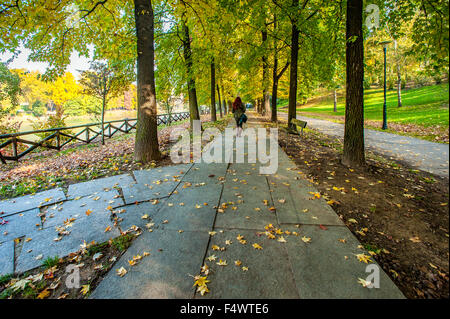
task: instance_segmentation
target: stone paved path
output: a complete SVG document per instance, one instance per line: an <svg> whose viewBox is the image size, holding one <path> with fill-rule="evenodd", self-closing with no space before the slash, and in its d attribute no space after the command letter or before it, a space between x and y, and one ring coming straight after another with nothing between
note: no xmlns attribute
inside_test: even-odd
<svg viewBox="0 0 450 319"><path fill-rule="evenodd" d="M365 143L368 148L396 160L401 160L421 170L435 174L444 177L449 177L449 144L434 143L420 139L383 132L369 129L365 129ZM344 135L344 125L339 123L307 117L297 114L297 118L308 122L307 126L316 129L325 134L342 138ZM280 113L280 117L287 119L287 113Z"/></svg>
<svg viewBox="0 0 450 319"><path fill-rule="evenodd" d="M229 164L233 149L222 148L224 163L207 164L203 163L185 164L138 171L128 174L95 180L70 186L66 194L59 189L0 203L3 220L9 222L0 226L0 274L25 271L39 266L46 257L57 255L61 257L77 250L84 240L102 242L119 235L117 228L105 233L104 229L111 225L108 207L124 211L120 214L122 230L135 224L145 230L119 260L92 294L92 298L403 298L402 294L380 267L380 288L367 289L358 283L358 278L367 278L366 265L358 260L356 254L366 253L359 245L358 241L322 198L312 199L316 189L295 170L295 165L277 145L279 166L276 175L259 175L259 163ZM204 296L197 294L193 285L193 278L205 263L210 267L208 287L211 291ZM264 233L268 224L281 229L286 242L269 239ZM69 228L70 234L57 241L55 227L62 227L69 218L74 218ZM128 261L145 250L151 253L132 268ZM152 232L147 231L145 225L150 221L140 217L145 214L149 215L154 226ZM124 266L129 272L123 277L119 277L115 270ZM19 246L13 242L16 237L31 238ZM234 260L241 260L248 272L235 265ZM254 151L245 143L247 159ZM216 265L218 259L227 260L228 266ZM248 243L238 243L237 236L243 236ZM212 250L215 245L226 248L222 251ZM258 243L263 248L259 251L251 246ZM207 260L212 255L219 257L215 262ZM45 221L36 215L45 213ZM312 238L308 244L301 238ZM89 216L84 213L88 209L92 211Z"/></svg>

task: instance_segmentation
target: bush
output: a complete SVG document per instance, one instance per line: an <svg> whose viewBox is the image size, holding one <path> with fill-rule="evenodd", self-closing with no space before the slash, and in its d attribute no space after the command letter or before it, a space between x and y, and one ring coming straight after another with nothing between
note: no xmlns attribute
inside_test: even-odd
<svg viewBox="0 0 450 319"><path fill-rule="evenodd" d="M31 108L31 112L35 117L39 117L43 116L46 112L46 107L44 103L38 100L33 103Z"/></svg>
<svg viewBox="0 0 450 319"><path fill-rule="evenodd" d="M13 121L12 117L7 117L2 120L0 120L0 135L3 134L18 133L22 124L22 122ZM13 147L12 143L1 150L2 154L8 156L12 156L13 154ZM17 149L18 153L24 151L27 147L21 143L17 143ZM0 140L0 143L7 141L5 140Z"/></svg>
<svg viewBox="0 0 450 319"><path fill-rule="evenodd" d="M33 130L42 130L56 128L61 127L65 127L66 125L65 121L65 117L59 117L56 115L51 115L44 121L39 121L35 122L32 124ZM54 133L55 132L40 132L42 133L38 133L34 134L43 139L47 137ZM46 143L46 145L52 145L56 146L56 139L54 139ZM62 136L60 140L61 142L62 143L70 138ZM65 130L64 133L69 134L73 134L70 130Z"/></svg>

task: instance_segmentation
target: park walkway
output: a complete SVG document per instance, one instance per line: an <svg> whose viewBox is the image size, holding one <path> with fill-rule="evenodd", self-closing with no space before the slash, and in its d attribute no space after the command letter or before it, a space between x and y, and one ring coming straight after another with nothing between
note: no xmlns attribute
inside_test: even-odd
<svg viewBox="0 0 450 319"><path fill-rule="evenodd" d="M368 129L365 129L365 143L368 149L386 156L391 159L403 161L415 168L447 178L449 177L449 144L435 143L416 138ZM297 118L308 122L308 127L315 129L327 135L343 138L344 134L344 125L342 124L320 119L306 117L302 115L297 114ZM287 113L280 113L280 117L287 120Z"/></svg>
<svg viewBox="0 0 450 319"><path fill-rule="evenodd" d="M163 167L71 185L66 194L59 189L0 203L0 210L10 222L0 227L6 227L9 235L0 235L0 272L22 272L37 266L48 256L64 256L77 249L84 240L101 242L118 235L116 228L105 234L104 229L111 223L107 206L120 210L121 228L126 229L134 225L142 228L143 232L117 262L92 294L91 298L373 298L403 298L402 294L387 275L380 269L380 288L366 289L357 280L367 278L366 265L357 256L368 255L358 241L312 185L299 174L295 165L277 144L279 169L275 175L260 175L258 163L229 163L223 151L225 163L194 163ZM208 283L209 292L202 297L193 286L194 278L205 264L209 266ZM71 217L75 218L70 234L55 242L55 228ZM131 267L128 261L145 251L151 254ZM18 249L12 239L17 237L33 238ZM46 211L46 220L42 223L36 219L38 213ZM115 271L123 266L128 272L121 278ZM245 142L247 158L253 152ZM93 212L88 215L79 212L89 208Z"/></svg>

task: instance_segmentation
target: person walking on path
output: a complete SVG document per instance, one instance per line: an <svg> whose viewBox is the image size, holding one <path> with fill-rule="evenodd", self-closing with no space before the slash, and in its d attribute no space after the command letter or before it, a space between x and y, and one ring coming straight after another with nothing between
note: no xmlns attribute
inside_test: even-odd
<svg viewBox="0 0 450 319"><path fill-rule="evenodd" d="M238 95L232 105L232 112L234 116L236 123L236 136L240 138L243 129L242 128L243 122L244 124L247 120L247 116L245 114L245 108L240 97Z"/></svg>

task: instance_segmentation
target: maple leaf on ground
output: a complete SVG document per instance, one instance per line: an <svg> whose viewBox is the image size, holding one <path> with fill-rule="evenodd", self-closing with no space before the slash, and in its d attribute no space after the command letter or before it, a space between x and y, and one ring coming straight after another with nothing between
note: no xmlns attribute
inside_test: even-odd
<svg viewBox="0 0 450 319"><path fill-rule="evenodd" d="M358 278L358 283L362 285L365 288L367 288L372 285L372 282L371 281L367 281L361 278Z"/></svg>
<svg viewBox="0 0 450 319"><path fill-rule="evenodd" d="M283 236L282 236L280 237L279 237L277 241L282 243L286 243L287 242Z"/></svg>
<svg viewBox="0 0 450 319"><path fill-rule="evenodd" d="M87 285L83 285L81 290L80 292L84 295L86 295L90 290L90 286L88 283Z"/></svg>
<svg viewBox="0 0 450 319"><path fill-rule="evenodd" d="M116 270L118 276L123 277L127 272L125 268L123 267L120 268Z"/></svg>
<svg viewBox="0 0 450 319"><path fill-rule="evenodd" d="M28 283L30 283L30 280L26 279L22 279L20 280L19 280L12 285L12 289L15 291L22 290L24 290Z"/></svg>
<svg viewBox="0 0 450 319"><path fill-rule="evenodd" d="M303 235L302 240L303 242L307 243L311 242L311 238L304 236Z"/></svg>
<svg viewBox="0 0 450 319"><path fill-rule="evenodd" d="M409 238L409 240L415 243L420 243L421 241L419 237L417 236Z"/></svg>
<svg viewBox="0 0 450 319"><path fill-rule="evenodd" d="M45 289L39 293L39 295L35 298L39 299L43 299L47 298L50 294L50 292L48 288Z"/></svg>
<svg viewBox="0 0 450 319"><path fill-rule="evenodd" d="M136 261L134 260L128 260L129 265L132 266L136 265Z"/></svg>
<svg viewBox="0 0 450 319"><path fill-rule="evenodd" d="M362 262L363 262L367 264L370 262L372 262L371 257L362 253L361 254L357 254L355 255L361 263Z"/></svg>
<svg viewBox="0 0 450 319"><path fill-rule="evenodd" d="M203 286L199 286L197 289L197 293L198 292L203 296L207 293L211 291L206 287L208 286L204 285L201 285Z"/></svg>
<svg viewBox="0 0 450 319"><path fill-rule="evenodd" d="M260 244L255 243L251 246L254 248L258 250L262 250L263 249L262 246L258 245Z"/></svg>
<svg viewBox="0 0 450 319"><path fill-rule="evenodd" d="M224 260L220 259L219 262L216 263L217 265L222 266L226 266L227 264L226 260Z"/></svg>
<svg viewBox="0 0 450 319"><path fill-rule="evenodd" d="M211 281L207 280L207 276L196 276L194 277L195 281L193 286L195 287L196 286L200 287L201 286L205 286L206 284L207 283Z"/></svg>

